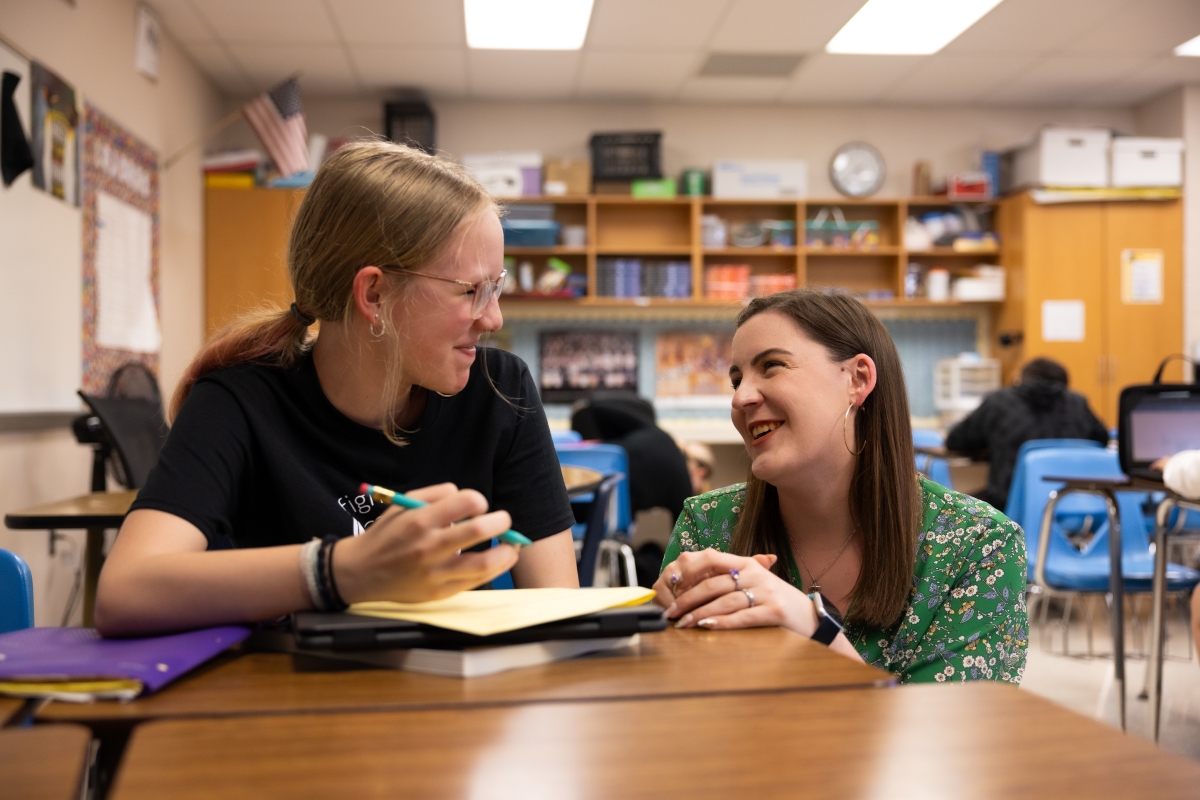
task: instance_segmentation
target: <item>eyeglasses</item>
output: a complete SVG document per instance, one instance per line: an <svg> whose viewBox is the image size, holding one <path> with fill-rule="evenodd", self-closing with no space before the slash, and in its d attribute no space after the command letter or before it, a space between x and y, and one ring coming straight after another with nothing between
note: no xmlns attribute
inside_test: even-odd
<svg viewBox="0 0 1200 800"><path fill-rule="evenodd" d="M475 283L459 279L453 279L416 271L392 265L380 265L380 269L390 269L400 271L404 274L425 277L466 287L470 289L474 295L472 303L472 318L476 320L481 317L492 299L498 299L502 291L504 281L508 273L507 269L503 269L498 278L494 280L490 279Z"/></svg>

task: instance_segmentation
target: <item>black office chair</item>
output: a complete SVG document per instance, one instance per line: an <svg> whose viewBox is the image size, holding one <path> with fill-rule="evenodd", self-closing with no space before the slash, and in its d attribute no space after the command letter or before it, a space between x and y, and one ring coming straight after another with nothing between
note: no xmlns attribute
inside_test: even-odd
<svg viewBox="0 0 1200 800"><path fill-rule="evenodd" d="M110 380L107 397L78 393L93 412L75 419L73 427L78 442L94 445L92 491L105 491L107 487L106 475L109 468L117 482L129 489L140 489L144 484L157 459L168 432L163 412L161 395L153 374L141 363L129 363L118 369Z"/></svg>

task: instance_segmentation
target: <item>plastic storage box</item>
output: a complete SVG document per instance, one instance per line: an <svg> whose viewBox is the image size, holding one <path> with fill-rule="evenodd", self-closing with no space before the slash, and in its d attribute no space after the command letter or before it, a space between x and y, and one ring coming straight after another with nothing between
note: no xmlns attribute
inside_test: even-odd
<svg viewBox="0 0 1200 800"><path fill-rule="evenodd" d="M1032 144L1010 152L1012 160L1010 181L1002 189L1006 190L1024 186L1078 187L1106 187L1109 183L1109 150L1112 137L1108 129L1059 128L1048 127L1042 130Z"/></svg>
<svg viewBox="0 0 1200 800"><path fill-rule="evenodd" d="M504 236L504 246L509 247L551 247L557 244L561 224L553 220L521 219L502 219L502 225Z"/></svg>
<svg viewBox="0 0 1200 800"><path fill-rule="evenodd" d="M1000 362L995 359L984 359L973 353L964 353L955 358L941 359L934 364L934 403L937 410L948 416L964 416L978 407L986 395L1001 388L1001 373Z"/></svg>
<svg viewBox="0 0 1200 800"><path fill-rule="evenodd" d="M592 177L594 181L623 181L647 178L661 178L661 132L595 133L590 140L592 156Z"/></svg>
<svg viewBox="0 0 1200 800"><path fill-rule="evenodd" d="M1113 187L1170 187L1182 185L1182 163L1183 143L1182 139L1138 137L1116 137L1112 140L1111 157L1111 182Z"/></svg>

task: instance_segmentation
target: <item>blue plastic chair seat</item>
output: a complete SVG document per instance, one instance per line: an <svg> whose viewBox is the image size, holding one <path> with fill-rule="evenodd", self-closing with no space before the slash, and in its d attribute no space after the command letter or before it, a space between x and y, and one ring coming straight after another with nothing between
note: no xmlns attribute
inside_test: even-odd
<svg viewBox="0 0 1200 800"><path fill-rule="evenodd" d="M1047 582L1054 588L1068 591L1091 592L1107 592L1109 588L1109 559L1106 552L1103 557L1075 560L1057 560L1049 556L1045 574ZM1129 593L1149 593L1152 589L1153 567L1154 557L1148 553L1123 555L1122 563L1125 591ZM1190 589L1200 581L1200 572L1177 564L1167 564L1167 592L1182 592Z"/></svg>

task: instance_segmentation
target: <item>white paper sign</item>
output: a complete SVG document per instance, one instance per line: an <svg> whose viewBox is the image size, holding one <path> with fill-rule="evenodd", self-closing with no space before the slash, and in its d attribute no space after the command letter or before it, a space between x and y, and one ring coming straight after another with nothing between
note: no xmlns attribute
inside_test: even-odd
<svg viewBox="0 0 1200 800"><path fill-rule="evenodd" d="M1127 304L1163 304L1163 251L1159 249L1124 249L1121 255L1121 281L1122 301Z"/></svg>
<svg viewBox="0 0 1200 800"><path fill-rule="evenodd" d="M136 352L157 352L161 345L161 335L151 281L152 251L152 217L104 192L97 192L97 237L95 261L97 300L96 342L99 346Z"/></svg>
<svg viewBox="0 0 1200 800"><path fill-rule="evenodd" d="M1042 302L1042 341L1054 341L1077 342L1083 341L1085 337L1085 303L1081 300L1048 300Z"/></svg>
<svg viewBox="0 0 1200 800"><path fill-rule="evenodd" d="M147 7L141 6L138 11L137 43L135 57L135 67L137 71L157 81L159 74L159 59L162 36L161 29L158 21Z"/></svg>

